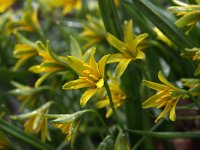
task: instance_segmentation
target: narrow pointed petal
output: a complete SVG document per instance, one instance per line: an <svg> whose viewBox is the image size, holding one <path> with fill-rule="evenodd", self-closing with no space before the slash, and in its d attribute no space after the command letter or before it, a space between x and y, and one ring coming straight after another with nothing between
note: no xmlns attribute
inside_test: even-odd
<svg viewBox="0 0 200 150"><path fill-rule="evenodd" d="M64 84L62 88L66 90L76 89L88 87L93 86L92 84L87 81L83 79L78 79L76 80L70 81Z"/></svg>
<svg viewBox="0 0 200 150"><path fill-rule="evenodd" d="M160 99L161 97L161 95L157 94L156 94L152 96L144 102L143 101L142 108L148 108L157 106L156 100Z"/></svg>
<svg viewBox="0 0 200 150"><path fill-rule="evenodd" d="M167 79L166 79L161 71L159 71L158 76L159 80L165 84L169 87L170 87L175 90L179 91L179 89L171 84L168 80L167 82Z"/></svg>
<svg viewBox="0 0 200 150"><path fill-rule="evenodd" d="M92 89L89 89L84 92L80 100L80 104L82 107L85 106L85 105L92 96L96 93L98 89L96 88Z"/></svg>
<svg viewBox="0 0 200 150"><path fill-rule="evenodd" d="M121 60L126 58L124 54L120 53L116 53L111 55L110 56L107 62L108 63L120 62Z"/></svg>
<svg viewBox="0 0 200 150"><path fill-rule="evenodd" d="M106 114L106 118L109 118L112 114L113 112L111 108L109 108Z"/></svg>
<svg viewBox="0 0 200 150"><path fill-rule="evenodd" d="M121 77L121 76L124 72L126 69L128 65L132 60L133 59L124 59L120 61L116 68L115 73L116 77L119 77L117 78Z"/></svg>
<svg viewBox="0 0 200 150"><path fill-rule="evenodd" d="M132 43L133 37L133 32L132 27L133 29L132 24L132 20L130 20L125 24L124 29L124 40L126 44L131 43Z"/></svg>
<svg viewBox="0 0 200 150"><path fill-rule="evenodd" d="M104 78L105 67L108 59L109 59L110 55L109 54L104 56L99 60L98 64L99 70L103 78Z"/></svg>
<svg viewBox="0 0 200 150"><path fill-rule="evenodd" d="M107 40L110 44L111 45L117 49L121 52L125 54L127 53L127 50L125 49L127 49L125 44L114 36L112 34L108 33L107 34Z"/></svg>
<svg viewBox="0 0 200 150"><path fill-rule="evenodd" d="M175 111L177 103L179 100L179 98L177 98L177 99L170 111L170 115L169 116L170 120L175 121L176 117L176 115Z"/></svg>
<svg viewBox="0 0 200 150"><path fill-rule="evenodd" d="M162 84L157 83L145 80L143 80L144 84L148 87L155 90L159 91L163 90L167 88L168 87Z"/></svg>
<svg viewBox="0 0 200 150"><path fill-rule="evenodd" d="M41 85L44 80L54 73L55 72L51 72L47 73L40 77L35 83L35 87L39 87Z"/></svg>
<svg viewBox="0 0 200 150"><path fill-rule="evenodd" d="M102 108L107 106L110 105L109 99L105 99L103 100L99 100L96 104L97 109L98 108Z"/></svg>
<svg viewBox="0 0 200 150"><path fill-rule="evenodd" d="M134 51L132 51L133 55L134 55L138 53L138 45L149 35L146 33L139 35L134 39L133 40L130 44L132 45L130 45L132 50Z"/></svg>
<svg viewBox="0 0 200 150"><path fill-rule="evenodd" d="M69 63L71 68L76 71L79 75L82 75L84 68L85 70L84 63L84 62L72 56L68 56L67 59L68 57L68 61Z"/></svg>
<svg viewBox="0 0 200 150"><path fill-rule="evenodd" d="M98 64L95 59L95 55L94 57L96 50L96 48L93 48L90 55L89 59L89 63L88 63L91 67L92 68L92 72L95 72L93 73L99 77L101 77L101 74L99 72L99 68Z"/></svg>
<svg viewBox="0 0 200 150"><path fill-rule="evenodd" d="M145 59L145 55L142 51L138 51L138 54L135 59Z"/></svg>
<svg viewBox="0 0 200 150"><path fill-rule="evenodd" d="M160 115L159 115L155 121L155 123L157 123L159 119L163 118L169 110L171 107L170 105L166 105L165 109L164 109Z"/></svg>

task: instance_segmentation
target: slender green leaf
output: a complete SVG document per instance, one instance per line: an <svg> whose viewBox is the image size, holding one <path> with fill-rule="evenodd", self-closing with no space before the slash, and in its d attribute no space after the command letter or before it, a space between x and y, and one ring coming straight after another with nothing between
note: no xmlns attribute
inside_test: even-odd
<svg viewBox="0 0 200 150"><path fill-rule="evenodd" d="M137 7L139 9L145 14L147 18L151 20L167 37L175 44L179 47L181 51L184 51L184 49L190 47L194 47L195 45L192 40L191 40L187 37L185 35L181 30L177 28L173 22L165 15L153 4L148 0L132 0L133 2Z"/></svg>
<svg viewBox="0 0 200 150"><path fill-rule="evenodd" d="M6 133L30 145L31 145L37 149L42 150L52 150L56 149L54 148L49 145L45 143L43 143L39 140L36 138L32 136L27 134L18 128L17 128L12 125L11 125L5 121L1 119L0 120L0 130L1 130Z"/></svg>

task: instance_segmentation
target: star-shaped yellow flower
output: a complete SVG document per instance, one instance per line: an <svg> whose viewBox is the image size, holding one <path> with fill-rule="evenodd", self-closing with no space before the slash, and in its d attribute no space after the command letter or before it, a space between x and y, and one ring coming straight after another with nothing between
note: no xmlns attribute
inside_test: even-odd
<svg viewBox="0 0 200 150"><path fill-rule="evenodd" d="M108 63L119 62L115 71L116 76L119 77L123 74L127 67L129 63L133 60L139 59L143 59L145 58L145 54L140 50L144 49L143 41L148 35L147 33L143 34L137 36L133 34L132 25L132 19L125 24L124 31L124 42L116 38L116 37L109 33L107 33L107 41L121 53L112 54L109 59L108 62Z"/></svg>
<svg viewBox="0 0 200 150"><path fill-rule="evenodd" d="M15 33L15 34L17 37L19 41L19 43L15 45L14 51L13 54L15 58L19 59L15 65L14 70L16 70L20 67L31 58L37 55L38 53L36 48L36 44L26 38L22 35L16 32Z"/></svg>
<svg viewBox="0 0 200 150"><path fill-rule="evenodd" d="M88 42L84 45L83 49L88 49L90 47L95 45L96 44L101 42L106 39L106 31L103 24L103 21L99 19L93 17L89 15L87 15L87 21L85 22L83 22L83 26L84 30L81 34L82 38Z"/></svg>
<svg viewBox="0 0 200 150"><path fill-rule="evenodd" d="M159 72L158 76L159 80L164 84L161 84L144 80L145 85L159 92L152 96L143 103L142 106L144 108L156 107L157 108L165 107L161 114L159 115L155 121L155 123L160 119L163 117L170 111L169 116L170 120L175 121L175 116L176 118L175 111L175 110L177 103L180 99L182 95L183 90L176 87L167 81L162 72Z"/></svg>
<svg viewBox="0 0 200 150"><path fill-rule="evenodd" d="M179 27L189 26L190 27L188 31L186 32L189 32L196 24L199 21L200 17L200 1L196 0L196 1L198 5L190 5L186 3L182 2L178 0L172 0L178 5L180 6L172 6L168 8L169 10L170 11L177 14L177 16L182 16L181 18L176 21L176 25Z"/></svg>
<svg viewBox="0 0 200 150"><path fill-rule="evenodd" d="M49 48L49 44L47 41L46 47L42 42L38 42L36 43L39 56L43 58L43 60L41 64L39 65L35 65L29 68L30 71L34 73L44 73L43 77L42 75L37 81L36 80L35 87L37 87L48 77L54 73L67 69L67 64L63 63L67 60L66 59L65 57L55 55L51 49Z"/></svg>
<svg viewBox="0 0 200 150"><path fill-rule="evenodd" d="M53 102L51 101L43 105L39 108L31 112L24 114L13 116L10 117L13 119L19 119L19 120L28 118L24 124L25 132L31 133L29 132L34 132L36 133L41 132L41 138L44 143L46 139L50 140L50 136L48 130L48 124L47 119L45 115L48 114L48 110L50 106Z"/></svg>
<svg viewBox="0 0 200 150"><path fill-rule="evenodd" d="M36 31L41 35L43 35L43 31L42 31L38 18L38 7L34 7L32 8L26 8L26 9L15 12L10 12L9 15L8 19L5 24L5 30L4 32L8 35L16 31L26 31L31 32Z"/></svg>
<svg viewBox="0 0 200 150"><path fill-rule="evenodd" d="M67 90L74 89L85 88L89 88L83 94L80 100L81 107L82 106L84 106L93 95L100 89L104 86L104 71L106 64L107 61L109 57L109 55L106 55L101 58L98 63L96 61L94 57L95 51L96 51L94 47L89 58L88 62L83 62L83 61L72 56L68 56L68 60L69 64L73 70L74 69L79 75L79 79L72 81L70 81L65 84L64 83L63 89Z"/></svg>

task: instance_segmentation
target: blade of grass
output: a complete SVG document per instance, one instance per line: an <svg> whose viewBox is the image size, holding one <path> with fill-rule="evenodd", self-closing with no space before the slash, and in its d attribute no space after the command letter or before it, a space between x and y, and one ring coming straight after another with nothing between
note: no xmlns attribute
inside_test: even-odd
<svg viewBox="0 0 200 150"><path fill-rule="evenodd" d="M19 140L20 140L40 150L52 150L56 149L54 148L49 145L45 143L43 143L39 140L36 138L32 136L27 134L18 128L17 128L12 125L1 119L0 120L0 130L14 137Z"/></svg>
<svg viewBox="0 0 200 150"><path fill-rule="evenodd" d="M185 35L181 30L177 28L173 22L165 15L153 4L148 0L132 0L133 2L140 11L143 12L146 17L151 20L151 22L155 24L170 40L180 48L180 51L184 51L185 48L191 48L195 46L195 45L192 40L191 40L187 37Z"/></svg>
<svg viewBox="0 0 200 150"><path fill-rule="evenodd" d="M120 39L122 39L122 29L119 19L117 11L113 0L98 0L99 6L101 13L105 28L106 28L106 31L114 35Z"/></svg>

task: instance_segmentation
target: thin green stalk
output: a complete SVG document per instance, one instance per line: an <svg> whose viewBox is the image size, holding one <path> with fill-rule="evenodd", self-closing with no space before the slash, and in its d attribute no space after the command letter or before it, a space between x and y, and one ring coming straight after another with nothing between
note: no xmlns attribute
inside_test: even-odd
<svg viewBox="0 0 200 150"><path fill-rule="evenodd" d="M124 129L127 131L131 133L140 135L149 137L160 138L168 139L173 138L200 138L200 131L183 132L159 132L143 131L138 130Z"/></svg>
<svg viewBox="0 0 200 150"><path fill-rule="evenodd" d="M98 112L92 109L90 109L86 111L91 112L93 113L97 116L99 120L105 128L109 134L111 134L106 123L105 122Z"/></svg>
<svg viewBox="0 0 200 150"><path fill-rule="evenodd" d="M143 136L134 146L131 150L136 150L142 143L146 138L146 136ZM163 122L163 120L161 120L151 128L150 129L149 131L153 131L159 127Z"/></svg>
<svg viewBox="0 0 200 150"><path fill-rule="evenodd" d="M45 143L43 143L39 140L36 138L32 136L27 134L18 128L15 127L5 121L1 119L0 120L0 130L1 130L6 133L12 136L17 139L21 140L21 141L33 146L34 147L39 150L53 150L56 148L54 148L49 145Z"/></svg>
<svg viewBox="0 0 200 150"><path fill-rule="evenodd" d="M109 98L110 106L113 112L113 114L118 124L121 128L122 130L123 128L123 126L120 120L115 108L114 105L111 93L110 89L107 82L105 81L104 85L108 96Z"/></svg>
<svg viewBox="0 0 200 150"><path fill-rule="evenodd" d="M197 107L198 109L199 112L200 110L200 104L194 96L189 92L185 93L190 97Z"/></svg>

